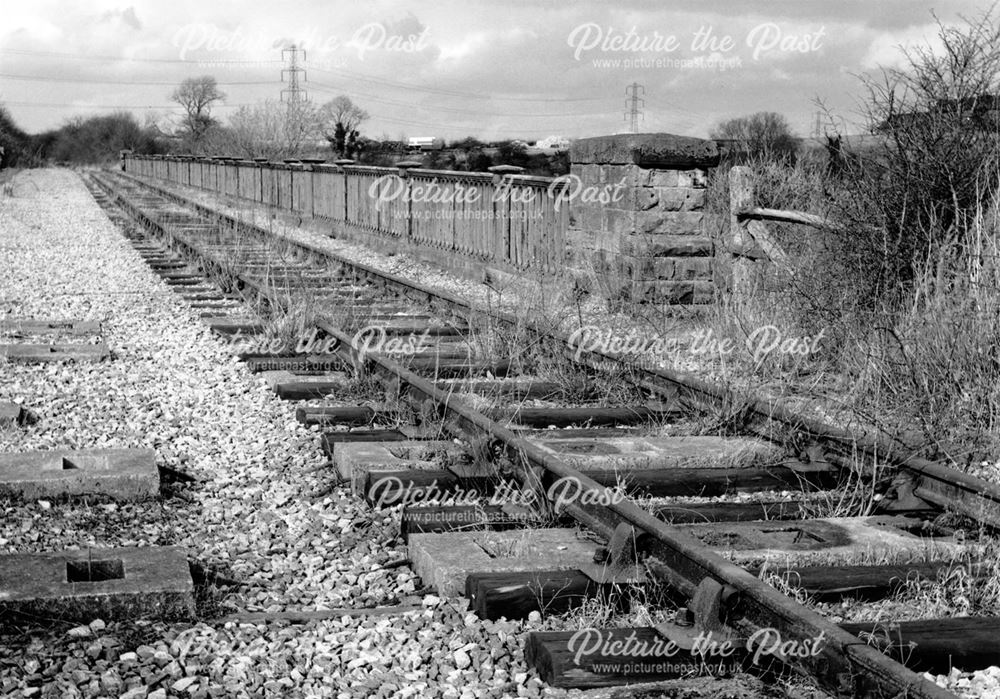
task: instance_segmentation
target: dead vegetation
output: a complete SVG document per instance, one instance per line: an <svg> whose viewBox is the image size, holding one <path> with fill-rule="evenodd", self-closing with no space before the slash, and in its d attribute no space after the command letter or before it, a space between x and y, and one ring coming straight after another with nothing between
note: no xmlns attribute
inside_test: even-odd
<svg viewBox="0 0 1000 699"><path fill-rule="evenodd" d="M1000 185L1000 110L995 96L1000 90L1000 20L994 8L961 27L939 27L944 53L918 49L906 53L907 67L864 80L870 134L863 147L848 146L827 163L805 158L794 164L762 160L751 163L757 206L811 212L827 218L829 228L768 223L769 232L787 257L787 268L765 262L743 263L747 279L740 298L722 308L712 321L718 333L744 347L756 328L774 324L788 337L822 337L816 352L800 355L775 352L755 358L748 350L733 354L732 373L751 376L756 388L819 399L828 415L846 424L859 419L903 440L914 451L969 467L993 456L997 448L1000 372L1000 270L998 266L997 192ZM727 173L719 171L712 186L716 210L728 210Z"/></svg>

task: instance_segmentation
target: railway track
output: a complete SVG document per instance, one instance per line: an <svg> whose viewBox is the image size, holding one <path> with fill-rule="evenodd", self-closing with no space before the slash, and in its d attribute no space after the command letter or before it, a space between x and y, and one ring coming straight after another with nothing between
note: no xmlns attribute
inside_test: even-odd
<svg viewBox="0 0 1000 699"><path fill-rule="evenodd" d="M464 546L470 523L492 530L536 526L518 535L524 540L552 537L544 554L554 560L578 538L560 525L582 526L598 541L583 550L591 559L577 565L470 571L459 584L482 616L564 610L610 588L661 584L678 595L681 611L674 623L624 630L649 647L672 643L688 652L699 632L748 651L735 657L736 666L760 659L769 632L789 642L778 660L816 679L828 692L856 696L952 696L937 685L892 658L914 641L906 659L913 668L939 670L942 656L989 663L997 654L994 641L972 652L988 635L993 619L894 625L891 634L860 640L864 625L837 625L761 580L746 555L735 563L719 553L729 549L757 554L769 546L785 552L821 551L844 543L842 522L807 517L818 509L807 494L784 500L757 496L741 502L671 501L652 508L648 497L806 489L823 493L849 482L882 487L881 518L864 523L878 532L921 544L952 543L948 531L934 525L934 518L946 509L988 527L997 524L998 488L935 463L908 456L904 446L882 436L848 434L764 400L738 401L721 388L677 373L645 370L599 352L579 352L564 339L499 312L485 314L463 301L299 243L282 240L155 186L121 174L90 175L91 191L113 215L126 214L148 234L136 246L155 269L203 311L220 332L257 333L269 323L244 311L248 299L276 317L298 308L335 309L306 329L324 350L307 356L246 352L252 368L279 367L271 377L280 396L306 399L330 394L358 375L381 388L388 400L377 406L304 404L299 419L331 428L323 443L333 458L359 444L388 449L394 440L419 457L341 473L374 506L404 503L402 518L414 565L423 552ZM627 660L629 655L596 648L580 666L571 632L534 633L525 651L529 661L551 684L593 686L660 677L656 672L599 672L598 663ZM932 559L913 564L799 566L784 570L816 596L885 595L915 573L932 578L950 563ZM705 409L743 413L742 432L707 441L691 434L694 411ZM579 385L570 392L538 371L539 356L578 362ZM858 452L894 466L893 478L879 481ZM792 452L764 439L791 432L802 447ZM733 461L722 467L697 461L712 448ZM531 346L533 351L504 352L503 333ZM442 437L466 445L461 455L448 450ZM678 439L693 446L686 461L678 456ZM359 429L332 430L336 424L375 425ZM447 465L424 458L435 449ZM572 498L558 487L568 482L576 489ZM534 428L560 424L559 431Z"/></svg>

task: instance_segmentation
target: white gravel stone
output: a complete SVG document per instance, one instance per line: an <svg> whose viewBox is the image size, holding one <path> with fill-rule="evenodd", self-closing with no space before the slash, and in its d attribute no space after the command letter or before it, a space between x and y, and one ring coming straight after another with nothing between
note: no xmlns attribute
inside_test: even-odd
<svg viewBox="0 0 1000 699"><path fill-rule="evenodd" d="M963 699L1000 699L1000 667L992 666L983 670L972 672L964 672L954 667L948 675L933 675L925 672L925 678L953 692Z"/></svg>
<svg viewBox="0 0 1000 699"><path fill-rule="evenodd" d="M102 620L67 636L65 626L47 638L10 645L0 636L0 656L18 661L0 665L0 685L17 693L95 696L225 696L335 696L350 686L347 696L441 696L449 686L448 672L478 697L514 696L511 673L522 672L523 625L513 623L499 639L492 623L470 618L464 606L430 595L414 598L415 577L381 565L407 557L398 535L399 512L373 512L335 483L318 446L318 435L295 422L294 405L280 401L235 358L179 297L151 272L71 171L48 169L22 172L17 196L0 198L0 315L100 319L114 360L91 364L3 365L0 399L28 402L41 418L31 429L0 431L0 452L55 448L152 447L159 463L198 477L198 484L169 487L161 501L141 503L25 503L0 499L0 552L31 552L87 547L181 545L197 560L247 584L220 601L220 613L422 604L422 611L389 618L343 617L302 626L231 624L222 627ZM480 667L478 648L489 649L490 666Z"/></svg>
<svg viewBox="0 0 1000 699"><path fill-rule="evenodd" d="M155 449L158 463L197 477L197 484L167 487L163 500L143 503L28 503L0 500L0 552L32 552L87 547L180 545L201 563L247 583L219 600L217 612L310 610L407 604L419 610L389 617L344 616L305 624L169 624L139 620L94 622L70 636L65 626L27 638L0 638L0 689L15 696L218 697L222 696L479 697L541 696L541 686L522 660L527 623L483 621L469 614L465 602L415 594L418 582L410 572L382 566L407 557L399 532L399 510L373 512L335 483L318 446L318 433L295 422L294 405L280 401L200 321L198 315L151 272L70 170L28 170L18 176L17 196L0 197L0 316L100 319L114 360L92 364L2 365L0 399L29 403L41 421L27 430L0 430L0 452L55 448L146 447ZM579 696L578 692L546 689L546 697Z"/></svg>
<svg viewBox="0 0 1000 699"><path fill-rule="evenodd" d="M106 624L103 620L99 619L95 619L89 623L89 627L93 632L97 633L102 631L106 629Z"/></svg>

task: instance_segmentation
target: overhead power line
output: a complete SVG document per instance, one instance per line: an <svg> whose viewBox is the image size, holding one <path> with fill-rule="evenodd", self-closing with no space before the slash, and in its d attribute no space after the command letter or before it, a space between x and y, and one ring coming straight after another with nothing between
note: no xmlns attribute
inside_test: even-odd
<svg viewBox="0 0 1000 699"><path fill-rule="evenodd" d="M178 59L146 58L65 53L42 51L32 51L16 49L0 49L0 53L45 58L52 58L109 62L131 62L157 64L185 64L190 65L204 63L209 63L213 65L254 65L277 64L283 62L277 59L263 60L240 60L214 59L200 60Z"/></svg>
<svg viewBox="0 0 1000 699"><path fill-rule="evenodd" d="M466 114L481 118L490 116L503 117L517 117L540 118L550 117L557 118L571 118L585 116L606 116L608 112L591 112L587 113L575 112L549 113L518 113L498 112L484 108L476 109L466 109L433 105L419 104L383 98L353 90L347 91L352 98L362 98L375 102L395 106L405 107L411 109L415 108L444 113ZM322 82L311 81L309 85L322 91L339 94L345 92L344 90Z"/></svg>
<svg viewBox="0 0 1000 699"><path fill-rule="evenodd" d="M34 108L46 108L55 107L85 109L108 109L121 110L144 109L178 109L179 105L175 103L167 105L136 105L114 104L84 104L22 101L0 100L0 106L16 106ZM232 103L215 105L215 108L231 108L245 106L252 106L252 103Z"/></svg>
<svg viewBox="0 0 1000 699"><path fill-rule="evenodd" d="M178 81L107 80L89 79L75 77L29 76L0 73L0 78L36 82L53 82L122 85L177 86ZM273 85L274 81L216 81L221 85Z"/></svg>
<svg viewBox="0 0 1000 699"><path fill-rule="evenodd" d="M503 101L546 102L556 103L575 102L598 102L603 100L599 98L571 98L509 96L486 93L478 93L420 86L385 79L367 75L352 73L348 71L325 69L314 66L309 66L312 70L339 76L350 79L413 91L457 97Z"/></svg>
<svg viewBox="0 0 1000 699"><path fill-rule="evenodd" d="M301 65L317 71L367 83L371 83L425 93L476 99L485 99L501 101L562 103L571 102L599 102L602 98L550 97L536 97L503 95L492 93L482 93L421 86L406 83L350 71L328 69L303 62ZM152 64L209 65L274 65L284 63L284 60L273 59L257 60L231 60L219 59L199 60L127 57L65 53L14 49L0 49L0 54L7 54L77 60L148 63ZM253 82L224 82L219 84L266 84ZM0 76L15 79L34 79L24 76ZM136 82L128 84L160 84L149 82Z"/></svg>

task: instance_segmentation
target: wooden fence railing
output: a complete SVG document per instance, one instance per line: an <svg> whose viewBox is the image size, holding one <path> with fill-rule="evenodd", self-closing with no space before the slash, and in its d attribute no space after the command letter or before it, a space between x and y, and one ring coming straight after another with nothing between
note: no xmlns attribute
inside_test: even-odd
<svg viewBox="0 0 1000 699"><path fill-rule="evenodd" d="M552 275L562 272L567 253L568 205L557 206L553 191L562 184L556 179L505 173L478 173L429 170L407 167L370 167L341 162L330 164L315 162L275 162L183 156L146 156L123 153L123 169L132 174L198 188L349 227L354 231L487 263L518 272L532 271Z"/></svg>

